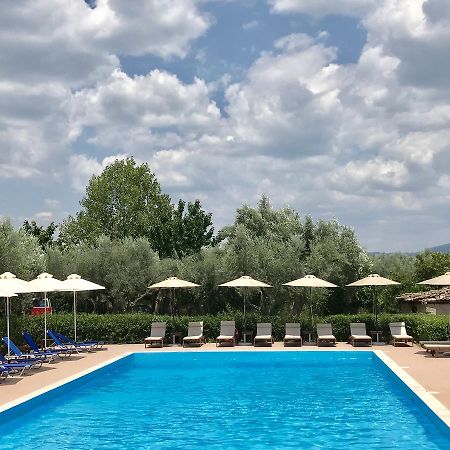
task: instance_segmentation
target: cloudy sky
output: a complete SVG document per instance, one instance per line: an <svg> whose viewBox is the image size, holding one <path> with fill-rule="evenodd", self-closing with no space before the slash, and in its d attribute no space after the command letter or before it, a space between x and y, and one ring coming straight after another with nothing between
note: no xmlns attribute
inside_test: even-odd
<svg viewBox="0 0 450 450"><path fill-rule="evenodd" d="M310 214L316 219L333 217L355 229L363 245L370 251L412 251L450 241L450 2L446 0L234 0L52 0L3 0L0 6L0 214L19 224L25 219L35 219L39 223L58 222L78 209L88 179L116 158L132 154L139 162L148 161L171 200L200 198L207 211L212 211L216 228L232 221L235 209L244 202L254 204L263 192L268 194L275 206L289 205L302 214Z"/></svg>

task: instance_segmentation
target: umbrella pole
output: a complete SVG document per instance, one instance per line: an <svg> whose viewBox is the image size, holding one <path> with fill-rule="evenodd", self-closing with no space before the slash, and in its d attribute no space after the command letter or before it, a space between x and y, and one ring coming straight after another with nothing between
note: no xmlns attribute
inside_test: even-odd
<svg viewBox="0 0 450 450"><path fill-rule="evenodd" d="M44 292L44 348L47 348L47 294L48 293Z"/></svg>
<svg viewBox="0 0 450 450"><path fill-rule="evenodd" d="M243 309L243 313L244 331L246 328L246 287L244 287L244 300Z"/></svg>
<svg viewBox="0 0 450 450"><path fill-rule="evenodd" d="M312 288L310 285L309 289L310 307L310 311L311 327L311 331L313 328L313 311L312 294Z"/></svg>
<svg viewBox="0 0 450 450"><path fill-rule="evenodd" d="M373 301L374 305L375 321L375 331L378 331L378 314L376 290L376 288L374 285L373 290Z"/></svg>
<svg viewBox="0 0 450 450"><path fill-rule="evenodd" d="M6 300L6 304L7 322L7 330L8 344L7 354L8 358L10 355L10 308L9 297L7 297Z"/></svg>
<svg viewBox="0 0 450 450"><path fill-rule="evenodd" d="M74 291L73 293L74 295L73 300L73 304L74 322L74 340L77 341L77 323L76 306L76 291Z"/></svg>

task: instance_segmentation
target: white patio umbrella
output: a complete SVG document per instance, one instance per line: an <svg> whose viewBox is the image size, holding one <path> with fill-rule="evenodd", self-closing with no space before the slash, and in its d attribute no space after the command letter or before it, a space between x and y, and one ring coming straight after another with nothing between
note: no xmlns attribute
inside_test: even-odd
<svg viewBox="0 0 450 450"><path fill-rule="evenodd" d="M62 282L66 288L63 290L73 292L73 303L74 325L74 340L77 341L77 292L97 290L101 290L105 289L105 287L84 279L80 276L76 274L71 274Z"/></svg>
<svg viewBox="0 0 450 450"><path fill-rule="evenodd" d="M148 286L148 289L170 289L172 293L171 300L171 314L173 317L173 308L175 296L175 289L180 288L188 288L199 287L200 285L184 280L180 279L176 277L170 277L162 281Z"/></svg>
<svg viewBox="0 0 450 450"><path fill-rule="evenodd" d="M376 290L376 286L398 285L402 283L400 283L387 278L383 277L378 274L370 274L368 276L347 285L347 286L352 287L369 286L373 286L373 302L375 317L375 324L378 331L378 314Z"/></svg>
<svg viewBox="0 0 450 450"><path fill-rule="evenodd" d="M244 318L244 328L246 323L246 303L247 289L252 287L257 288L263 287L268 288L273 287L270 285L265 283L258 280L254 279L249 276L242 276L238 278L225 283L220 284L219 287L228 287L243 288L244 292L243 310Z"/></svg>
<svg viewBox="0 0 450 450"><path fill-rule="evenodd" d="M313 326L313 315L312 292L312 288L334 288L338 287L337 285L316 277L316 276L310 274L303 277L284 284L282 284L286 286L297 287L309 287L310 306L311 324Z"/></svg>
<svg viewBox="0 0 450 450"><path fill-rule="evenodd" d="M54 278L52 274L46 273L42 273L35 279L30 281L29 284L31 292L44 293L44 346L47 347L47 309L48 303L47 294L50 292L61 291L65 291L65 286L62 281Z"/></svg>
<svg viewBox="0 0 450 450"><path fill-rule="evenodd" d="M424 285L439 286L450 286L450 272L446 272L445 274L429 279L419 282L418 284ZM450 329L450 310L449 312L449 331Z"/></svg>
<svg viewBox="0 0 450 450"><path fill-rule="evenodd" d="M5 296L6 300L7 329L7 336L9 342L10 334L10 300L9 302L10 297L15 296L20 293L27 293L31 292L28 282L20 279L10 272L5 272L0 275L0 289L3 291L12 293L13 295ZM10 348L8 342L8 357L10 354Z"/></svg>

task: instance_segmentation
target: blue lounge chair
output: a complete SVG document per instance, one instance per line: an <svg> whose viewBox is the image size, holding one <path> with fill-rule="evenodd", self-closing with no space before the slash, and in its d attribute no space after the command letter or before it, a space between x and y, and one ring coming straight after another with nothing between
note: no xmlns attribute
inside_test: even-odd
<svg viewBox="0 0 450 450"><path fill-rule="evenodd" d="M56 332L52 330L47 330L47 333L49 336L54 342L57 347L60 348L72 351L79 353L79 349L76 347L70 344L65 344L60 338Z"/></svg>
<svg viewBox="0 0 450 450"><path fill-rule="evenodd" d="M71 355L72 351L66 348L47 348L45 349L39 348L37 344L31 335L28 331L23 331L22 335L25 341L31 349L33 354L38 356L42 356L55 355L61 358L67 357Z"/></svg>
<svg viewBox="0 0 450 450"><path fill-rule="evenodd" d="M6 379L9 375L10 370L6 367L2 365L0 365L0 380L2 381Z"/></svg>
<svg viewBox="0 0 450 450"><path fill-rule="evenodd" d="M4 367L11 373L21 372L18 375L22 375L26 369L40 368L42 365L42 361L29 360L23 361L25 360L18 360L8 361L4 356L0 354L0 365Z"/></svg>
<svg viewBox="0 0 450 450"><path fill-rule="evenodd" d="M64 343L77 346L83 346L87 347L89 346L93 348L100 348L104 345L103 341L90 340L76 341L60 333L56 332L58 336Z"/></svg>
<svg viewBox="0 0 450 450"><path fill-rule="evenodd" d="M14 355L13 355L12 359L17 359L25 360L29 359L34 360L39 360L43 362L50 362L55 359L55 355L48 355L44 356L40 355L36 355L31 353L24 353L6 336L2 338L4 345L12 351Z"/></svg>

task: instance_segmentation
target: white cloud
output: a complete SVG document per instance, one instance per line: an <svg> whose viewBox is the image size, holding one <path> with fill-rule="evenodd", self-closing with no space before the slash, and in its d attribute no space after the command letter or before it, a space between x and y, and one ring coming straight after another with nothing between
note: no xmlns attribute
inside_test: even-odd
<svg viewBox="0 0 450 450"><path fill-rule="evenodd" d="M268 0L268 2L272 7L273 12L280 13L298 13L307 14L317 18L332 14L338 15L361 16L375 6L378 0Z"/></svg>

